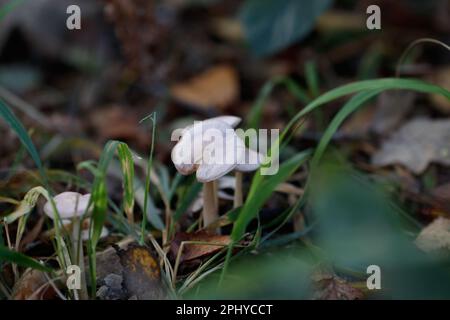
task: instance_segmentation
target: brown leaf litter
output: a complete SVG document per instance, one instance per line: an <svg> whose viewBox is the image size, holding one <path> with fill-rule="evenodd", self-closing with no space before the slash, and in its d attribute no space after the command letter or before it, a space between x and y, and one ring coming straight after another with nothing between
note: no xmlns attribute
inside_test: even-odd
<svg viewBox="0 0 450 320"><path fill-rule="evenodd" d="M415 241L416 245L422 250L426 252L431 252L440 253L448 256L450 252L450 219L438 217L431 223L422 230Z"/></svg>
<svg viewBox="0 0 450 320"><path fill-rule="evenodd" d="M171 92L174 98L179 101L190 106L197 107L204 109L216 108L220 110L223 110L236 100L239 94L239 81L237 72L233 67L226 65L220 65L211 68L189 80L185 82L177 84L171 87Z"/></svg>
<svg viewBox="0 0 450 320"><path fill-rule="evenodd" d="M450 165L450 120L435 120L424 118L416 118L405 124L386 141L382 145L381 149L375 153L372 159L373 164L379 166L384 166L396 164L403 165L416 174L422 174L430 163L438 163L444 165Z"/></svg>

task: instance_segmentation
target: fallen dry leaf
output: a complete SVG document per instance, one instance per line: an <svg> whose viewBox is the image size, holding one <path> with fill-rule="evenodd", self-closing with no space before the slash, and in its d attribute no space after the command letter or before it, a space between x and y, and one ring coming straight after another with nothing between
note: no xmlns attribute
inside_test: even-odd
<svg viewBox="0 0 450 320"><path fill-rule="evenodd" d="M139 125L139 118L134 114L126 111L126 109L116 105L104 109L100 109L91 113L90 118L91 126L95 129L102 140L106 140L115 139L129 141L135 141L140 146L145 146L148 142L148 134Z"/></svg>
<svg viewBox="0 0 450 320"><path fill-rule="evenodd" d="M426 201L431 207L431 213L437 215L437 216L442 215L446 215L450 214L450 183L446 183L436 187L429 192L429 193L424 196Z"/></svg>
<svg viewBox="0 0 450 320"><path fill-rule="evenodd" d="M352 286L351 284L335 275L328 274L324 273L317 273L313 275L313 279L315 290L314 297L312 298L319 300L355 300L364 298L363 292L360 290Z"/></svg>
<svg viewBox="0 0 450 320"><path fill-rule="evenodd" d="M431 195L439 201L450 203L450 183L448 183L438 186L431 191Z"/></svg>
<svg viewBox="0 0 450 320"><path fill-rule="evenodd" d="M417 95L413 92L409 91L386 91L379 95L373 120L371 127L374 132L381 135L389 132L397 127L414 106L414 101Z"/></svg>
<svg viewBox="0 0 450 320"><path fill-rule="evenodd" d="M218 235L206 232L207 231L201 231L193 233L185 233L181 232L176 234L174 239L171 244L170 251L172 256L175 260L179 252L182 243L187 241L192 242L201 242L206 244L192 244L186 243L183 248L180 259L180 263L196 259L203 258L207 256L211 255L217 252L227 245L231 242L230 236L226 235ZM219 245L212 245L217 244Z"/></svg>
<svg viewBox="0 0 450 320"><path fill-rule="evenodd" d="M431 223L422 230L418 236L415 242L417 246L422 250L426 252L432 252L443 253L447 255L450 253L450 219L438 217Z"/></svg>
<svg viewBox="0 0 450 320"><path fill-rule="evenodd" d="M407 123L403 126L386 141L383 144L381 150L375 153L372 159L373 165L382 166L397 164L402 164L416 174L422 173L430 163L434 162L444 165L450 165L450 120L434 120L423 118L416 118Z"/></svg>
<svg viewBox="0 0 450 320"><path fill-rule="evenodd" d="M211 24L213 32L219 37L225 40L232 42L242 42L245 38L245 36L242 25L239 20L230 18L214 18Z"/></svg>
<svg viewBox="0 0 450 320"><path fill-rule="evenodd" d="M228 106L235 101L239 94L239 82L237 72L233 67L225 65L213 67L184 83L177 84L171 87L171 92L174 98L181 102L194 107L199 107L203 109L216 108L223 110Z"/></svg>
<svg viewBox="0 0 450 320"><path fill-rule="evenodd" d="M348 137L354 138L358 138L366 136L369 132L371 128L371 124L373 121L374 115L376 110L374 105L371 105L359 110L355 113L344 123L339 131L339 134Z"/></svg>
<svg viewBox="0 0 450 320"><path fill-rule="evenodd" d="M50 299L54 292L49 283L43 272L38 270L32 269L27 269L21 277L16 283L13 289L12 298L14 300L42 300L44 296Z"/></svg>

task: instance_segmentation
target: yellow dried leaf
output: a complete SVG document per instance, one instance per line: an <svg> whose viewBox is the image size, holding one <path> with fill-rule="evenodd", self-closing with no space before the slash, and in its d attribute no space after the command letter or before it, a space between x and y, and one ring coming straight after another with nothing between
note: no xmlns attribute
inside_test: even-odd
<svg viewBox="0 0 450 320"><path fill-rule="evenodd" d="M213 108L224 109L229 105L235 101L239 94L239 83L237 73L233 67L225 65L213 67L203 73L191 79L185 83L175 84L171 89L171 93L175 99L185 104L206 109Z"/></svg>

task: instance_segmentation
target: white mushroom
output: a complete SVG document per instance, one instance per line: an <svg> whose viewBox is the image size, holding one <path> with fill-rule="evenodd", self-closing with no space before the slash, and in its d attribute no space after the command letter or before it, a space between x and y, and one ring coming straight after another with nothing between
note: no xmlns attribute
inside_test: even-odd
<svg viewBox="0 0 450 320"><path fill-rule="evenodd" d="M235 186L235 178L230 176L225 176L217 180L217 193L218 199L227 200L232 200L235 198L222 190L226 189L230 189L234 190ZM204 202L203 199L203 194L201 191L199 195L194 201L191 205L190 207L190 211L192 212L196 212L200 211L203 207Z"/></svg>
<svg viewBox="0 0 450 320"><path fill-rule="evenodd" d="M85 213L90 201L90 194L81 195L80 193L74 192L64 192L59 194L53 198L57 212L59 215L60 219L69 219L71 220L75 217L81 217ZM46 215L53 219L55 218L53 207L49 200L44 207L44 211Z"/></svg>
<svg viewBox="0 0 450 320"><path fill-rule="evenodd" d="M217 191L213 182L235 169L245 156L245 145L241 139L235 133L233 127L240 123L240 118L231 116L222 116L199 122L182 130L181 137L178 142L174 147L171 154L174 165L181 174L186 175L196 172L197 181L204 183L203 194L204 199L203 214L204 225L206 226L218 218L217 195Z"/></svg>
<svg viewBox="0 0 450 320"><path fill-rule="evenodd" d="M44 207L44 211L53 221L58 215L61 220L70 220L72 224L72 243L73 259L80 268L84 275L84 259L82 241L80 241L82 219L84 215L89 213L88 208L90 201L90 194L83 195L76 192L64 192L54 197L53 199L54 205L51 200L47 202ZM87 298L87 291L84 277L82 277L82 283L81 298L83 299Z"/></svg>

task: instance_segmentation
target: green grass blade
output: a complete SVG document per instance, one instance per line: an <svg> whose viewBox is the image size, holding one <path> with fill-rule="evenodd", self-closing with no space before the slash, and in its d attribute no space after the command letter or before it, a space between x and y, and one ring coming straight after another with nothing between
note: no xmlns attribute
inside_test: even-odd
<svg viewBox="0 0 450 320"><path fill-rule="evenodd" d="M339 111L335 116L327 128L322 137L314 153L311 163L313 167L317 165L321 158L332 137L346 118L364 104L375 96L379 94L383 90L374 90L372 91L367 91L361 92L352 97Z"/></svg>
<svg viewBox="0 0 450 320"><path fill-rule="evenodd" d="M14 211L4 218L4 222L7 224L10 224L18 219L23 216L29 213L35 207L38 200L41 195L45 197L49 202L50 196L47 190L40 186L38 186L29 190L24 197L24 198L19 204Z"/></svg>
<svg viewBox="0 0 450 320"><path fill-rule="evenodd" d="M26 130L22 124L17 118L7 105L0 99L0 115L18 136L21 142L28 152L35 163L44 181L47 181L47 177L42 165L41 158L40 160L39 154L33 143Z"/></svg>
<svg viewBox="0 0 450 320"><path fill-rule="evenodd" d="M95 296L96 286L96 247L101 234L101 231L105 221L108 201L106 186L106 172L109 164L117 148L120 143L117 141L109 141L105 146L101 156L91 192L92 216L91 230L88 248L88 254L89 260L92 296Z"/></svg>
<svg viewBox="0 0 450 320"><path fill-rule="evenodd" d="M249 128L258 128L260 123L263 109L269 97L275 88L280 85L286 87L286 89L298 99L301 103L306 104L312 100L309 97L307 92L301 87L292 79L288 77L279 77L271 80L264 85L260 92L256 101L252 107L250 111L249 115L247 119L247 123Z"/></svg>
<svg viewBox="0 0 450 320"><path fill-rule="evenodd" d="M174 221L178 221L181 217L187 210L191 204L199 194L202 188L202 184L196 181L194 181L192 185L186 193L184 197L180 200L178 204L177 209L174 214Z"/></svg>
<svg viewBox="0 0 450 320"><path fill-rule="evenodd" d="M13 251L3 246L0 246L0 262L9 262L23 267L27 267L35 269L46 272L51 272L52 269L25 255L15 251Z"/></svg>
<svg viewBox="0 0 450 320"><path fill-rule="evenodd" d="M133 220L134 210L134 203L135 199L134 192L134 163L132 154L128 146L124 143L120 143L117 148L118 155L120 162L123 174L124 210L126 214L129 219Z"/></svg>
<svg viewBox="0 0 450 320"><path fill-rule="evenodd" d="M153 165L153 159L154 149L156 138L155 140L156 134L156 112L153 112L152 114L142 120L141 119L141 123L149 118L152 122L152 129L151 148L147 162L147 168L145 186L144 209L142 221L141 226L141 236L140 243L143 244L144 242L144 235L146 227L147 220L147 216L148 212L147 211L148 207L150 187L151 177L151 173Z"/></svg>
<svg viewBox="0 0 450 320"><path fill-rule="evenodd" d="M92 213L93 229L91 239L91 246L95 248L100 237L101 231L106 217L107 205L106 174L108 166L111 161L120 142L116 141L109 141L105 146L100 159L98 167L98 171L94 181L91 193Z"/></svg>
<svg viewBox="0 0 450 320"><path fill-rule="evenodd" d="M233 227L231 236L234 241L239 241L243 235L248 224L252 219L256 217L264 204L269 198L278 185L283 182L299 168L308 159L311 154L310 149L297 154L280 165L279 171L275 175L269 176L262 176L262 183L259 185L257 194L249 195L249 196L243 206L239 216Z"/></svg>
<svg viewBox="0 0 450 320"><path fill-rule="evenodd" d="M11 12L19 6L24 2L27 0L12 0L5 4L0 8L0 21L1 21Z"/></svg>
<svg viewBox="0 0 450 320"><path fill-rule="evenodd" d="M305 77L307 85L311 95L315 97L319 96L320 92L319 78L317 69L316 65L314 61L308 61L305 65Z"/></svg>
<svg viewBox="0 0 450 320"><path fill-rule="evenodd" d="M321 106L336 99L362 91L371 90L382 90L382 91L395 89L410 90L426 93L440 94L450 100L450 91L440 87L420 80L411 79L381 78L383 79L370 80L366 80L352 83L338 87L325 93L310 103L303 109L294 116L283 131L280 137L281 142L286 137L288 133L300 119L312 111Z"/></svg>

